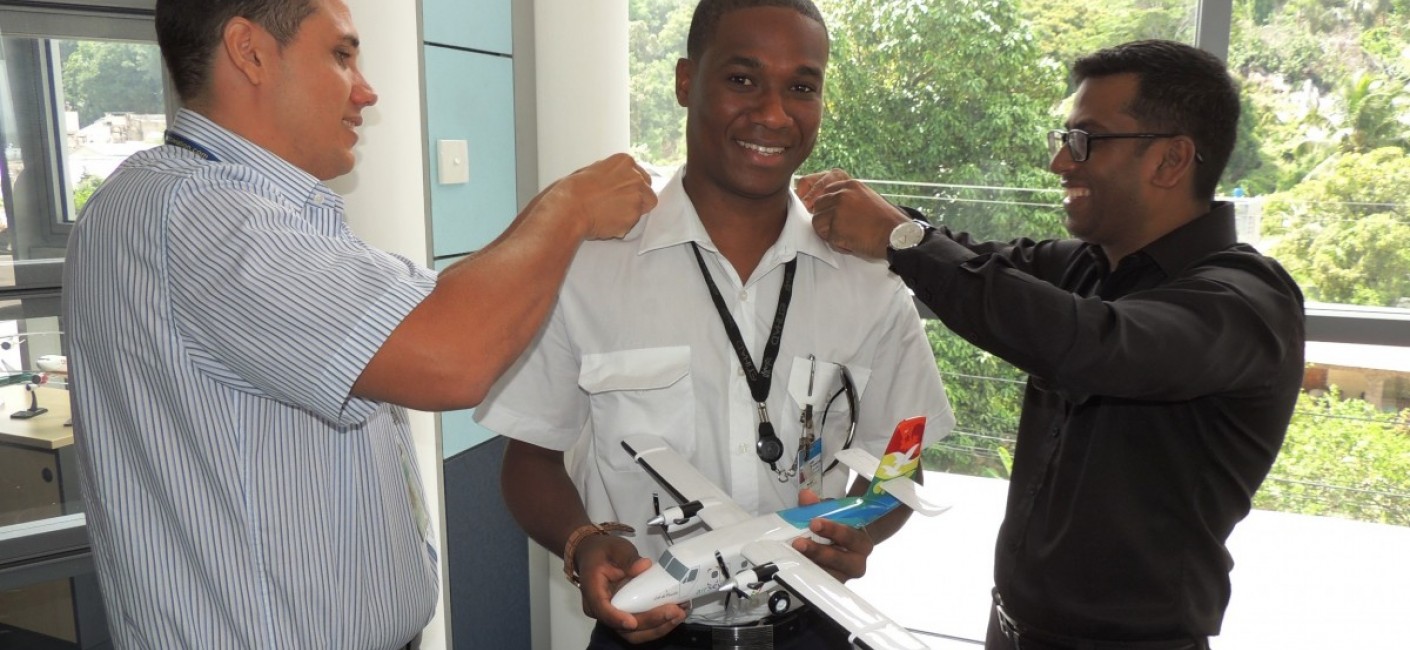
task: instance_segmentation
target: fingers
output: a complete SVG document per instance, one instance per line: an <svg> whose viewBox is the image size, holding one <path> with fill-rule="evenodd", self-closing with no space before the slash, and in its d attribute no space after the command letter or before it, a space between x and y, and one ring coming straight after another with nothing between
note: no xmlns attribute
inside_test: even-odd
<svg viewBox="0 0 1410 650"><path fill-rule="evenodd" d="M820 567L842 581L862 577L866 571L866 560L874 548L874 544L866 531L823 519L815 519L810 524L810 531L819 537L828 540L831 544L823 544L804 537L797 538L792 542L793 547Z"/></svg>
<svg viewBox="0 0 1410 650"><path fill-rule="evenodd" d="M636 628L629 630L617 629L618 634L631 643L642 643L658 639L666 635L684 620L687 614L687 610L679 605L672 604L662 606L636 615L637 623Z"/></svg>
<svg viewBox="0 0 1410 650"><path fill-rule="evenodd" d="M653 561L639 556L635 548L629 541L614 536L594 536L580 544L576 556L580 581L580 591L584 614L600 621L633 644L657 639L668 633L686 617L686 610L678 605L666 605L644 612L633 614L618 609L611 604L612 597L626 582L648 570Z"/></svg>
<svg viewBox="0 0 1410 650"><path fill-rule="evenodd" d="M586 239L607 239L623 237L634 227L641 217L656 206L657 198L651 187L651 176L627 154L615 154L585 167L562 179L550 191L563 193L562 199L584 220L586 227Z"/></svg>

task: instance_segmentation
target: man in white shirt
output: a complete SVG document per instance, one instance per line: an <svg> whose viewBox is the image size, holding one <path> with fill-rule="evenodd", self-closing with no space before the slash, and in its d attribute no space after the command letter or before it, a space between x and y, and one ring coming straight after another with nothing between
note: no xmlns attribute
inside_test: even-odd
<svg viewBox="0 0 1410 650"><path fill-rule="evenodd" d="M659 205L622 241L581 247L544 331L476 412L481 423L511 439L502 473L506 504L531 537L564 557L569 578L579 580L585 612L598 620L591 648L619 648L654 640L652 648L690 646L702 633L767 617L762 597L725 608L723 599L696 602L690 612L674 604L631 616L610 606L611 593L665 550L666 539L645 524L653 515L652 494L661 490L619 445L621 438L635 434L659 435L748 511L765 513L821 497L839 497L847 490L845 465L804 484L797 459L804 410L811 407L815 431L824 439L821 468L846 444L853 417L856 434L850 444L880 455L901 418L928 416L927 445L947 433L954 422L918 315L906 288L883 267L832 251L812 233L810 216L791 190L790 179L813 149L823 109L822 92L829 44L822 18L809 0L705 0L695 9L687 55L677 66L677 100L687 108L687 165L659 192ZM842 579L861 576L873 544L892 534L910 513L902 508L864 530L814 521L814 531L834 542L829 547L800 539L795 546ZM772 621L794 648L847 646L846 634L792 611ZM620 521L636 529L634 540L608 534L594 522ZM759 425L765 416L783 453L771 456L769 433ZM856 410L842 392L846 376L855 385ZM563 461L572 448L571 477Z"/></svg>

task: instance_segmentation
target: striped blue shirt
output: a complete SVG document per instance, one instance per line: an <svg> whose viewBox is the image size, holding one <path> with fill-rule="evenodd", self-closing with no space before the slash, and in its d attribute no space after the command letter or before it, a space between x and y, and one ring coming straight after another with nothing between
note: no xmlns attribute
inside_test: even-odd
<svg viewBox="0 0 1410 650"><path fill-rule="evenodd" d="M118 648L323 648L340 649L400 647L425 627L437 597L438 563L404 409L349 396L353 383L393 329L435 286L433 272L362 243L345 225L342 199L305 172L191 111L181 111L170 129L186 146L164 146L133 155L92 196L69 240L63 306L72 369L76 449L83 474L89 529L111 632Z"/></svg>

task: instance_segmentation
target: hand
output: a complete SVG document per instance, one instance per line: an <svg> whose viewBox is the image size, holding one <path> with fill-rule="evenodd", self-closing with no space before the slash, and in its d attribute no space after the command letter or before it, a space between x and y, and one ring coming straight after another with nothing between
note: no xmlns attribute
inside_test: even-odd
<svg viewBox="0 0 1410 650"><path fill-rule="evenodd" d="M809 528L814 535L829 540L831 544L823 544L806 537L795 538L792 542L792 547L839 580L844 582L850 579L862 577L866 571L866 562L875 545L865 529L858 529L818 517L810 522ZM820 501L814 492L804 489L799 496L799 505L811 505Z"/></svg>
<svg viewBox="0 0 1410 650"><path fill-rule="evenodd" d="M551 199L582 220L586 239L609 239L623 237L634 227L641 217L655 207L658 199L651 188L649 175L627 154L616 154L581 169L561 179L544 191L544 199Z"/></svg>
<svg viewBox="0 0 1410 650"><path fill-rule="evenodd" d="M889 203L865 184L852 178L843 170L835 169L830 171L805 176L799 180L796 192L813 215L813 226L818 235L836 250L871 259L885 258L891 232L896 225L910 219L907 214Z"/></svg>
<svg viewBox="0 0 1410 650"><path fill-rule="evenodd" d="M685 619L686 610L678 605L666 605L636 614L625 613L611 605L611 598L624 583L649 569L652 563L649 559L640 557L634 546L627 540L612 535L595 535L584 539L579 545L575 557L578 570L583 610L586 615L599 621L611 628L627 641L634 644L650 641L664 636Z"/></svg>

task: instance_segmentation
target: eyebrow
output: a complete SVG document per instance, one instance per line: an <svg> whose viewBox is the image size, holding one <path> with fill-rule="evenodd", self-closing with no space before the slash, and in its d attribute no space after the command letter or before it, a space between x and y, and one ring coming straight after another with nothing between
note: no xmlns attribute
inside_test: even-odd
<svg viewBox="0 0 1410 650"><path fill-rule="evenodd" d="M753 57L739 56L734 56L724 61L722 65L727 66L736 65L755 70L761 69L764 67L761 61ZM823 78L823 73L821 69L813 66L805 65L800 65L795 70L795 74L802 76L808 76L818 78Z"/></svg>
<svg viewBox="0 0 1410 650"><path fill-rule="evenodd" d="M350 46L355 49L360 49L360 39L355 35L344 35L341 39L342 43Z"/></svg>

